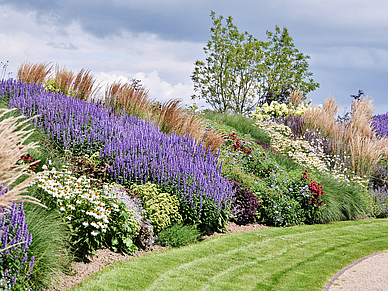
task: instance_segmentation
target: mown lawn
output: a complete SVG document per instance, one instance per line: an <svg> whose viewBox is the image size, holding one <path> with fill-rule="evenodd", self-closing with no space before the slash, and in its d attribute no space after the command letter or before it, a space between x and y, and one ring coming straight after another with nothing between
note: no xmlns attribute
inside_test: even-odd
<svg viewBox="0 0 388 291"><path fill-rule="evenodd" d="M298 226L287 228L270 228L244 233L238 233L216 237L193 245L177 249L172 249L119 263L100 272L70 290L232 290L322 290L331 277L341 269L358 259L368 255L388 248L388 219L369 219L365 220L338 222L327 224Z"/></svg>

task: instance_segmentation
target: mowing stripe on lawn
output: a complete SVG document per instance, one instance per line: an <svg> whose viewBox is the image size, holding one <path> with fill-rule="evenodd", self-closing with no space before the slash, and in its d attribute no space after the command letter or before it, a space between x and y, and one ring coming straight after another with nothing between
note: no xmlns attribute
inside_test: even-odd
<svg viewBox="0 0 388 291"><path fill-rule="evenodd" d="M161 253L148 255L115 265L102 271L73 290L322 290L325 284L334 274L347 265L364 256L388 248L388 219L339 222L323 225L302 226L289 228L276 228L262 229L246 233L239 233L218 237L193 245L179 249L168 250Z"/></svg>

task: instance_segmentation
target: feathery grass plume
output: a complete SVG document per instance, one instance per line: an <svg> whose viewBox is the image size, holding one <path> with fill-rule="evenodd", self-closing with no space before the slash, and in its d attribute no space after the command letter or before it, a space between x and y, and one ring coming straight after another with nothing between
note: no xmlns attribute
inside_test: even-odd
<svg viewBox="0 0 388 291"><path fill-rule="evenodd" d="M387 151L388 143L388 139L377 137L373 129L372 120L374 109L372 105L372 100L368 97L360 100L354 100L352 103L352 118L348 129L351 133L352 138L348 141L351 149L352 163L353 168L359 169L358 174L363 174L370 175L373 171L379 161L384 158Z"/></svg>
<svg viewBox="0 0 388 291"><path fill-rule="evenodd" d="M115 109L117 114L124 112L128 114L140 117L150 117L149 108L153 101L149 99L149 91L142 86L139 86L137 81L133 79L132 83L121 83L120 81L116 81L112 84L108 86L105 92L104 99L105 104Z"/></svg>
<svg viewBox="0 0 388 291"><path fill-rule="evenodd" d="M302 92L301 93L299 89L294 91L290 94L290 102L294 105L292 106L296 106L301 103L301 101L305 99L305 98Z"/></svg>
<svg viewBox="0 0 388 291"><path fill-rule="evenodd" d="M308 107L304 113L303 117L307 126L312 130L317 130L321 132L324 137L333 139L333 146L335 152L340 145L335 142L340 139L340 136L342 136L342 129L338 127L336 123L335 114L337 113L338 107L333 97L328 97L324 102L323 107L316 106ZM337 139L333 137L339 137Z"/></svg>
<svg viewBox="0 0 388 291"><path fill-rule="evenodd" d="M172 134L174 132L180 135L185 135L187 134L198 142L203 141L204 148L208 151L210 145L211 152L215 153L216 150L220 148L225 141L224 137L220 132L210 131L207 135L204 129L202 120L198 117L194 115L190 116L186 113L183 110L180 99L171 99L162 105L161 111L159 116L156 122L159 126L160 130L168 134Z"/></svg>
<svg viewBox="0 0 388 291"><path fill-rule="evenodd" d="M194 115L189 116L188 114L184 113L185 116L183 120L183 123L180 129L178 130L178 134L179 134L183 135L187 133L188 134L195 139L199 141L204 140L205 135L204 132L203 127L203 123L201 119L198 116Z"/></svg>
<svg viewBox="0 0 388 291"><path fill-rule="evenodd" d="M99 90L99 85L95 86L96 80L96 78L91 74L90 70L81 69L76 75L74 80L74 84L72 88L73 93L76 98L81 99L87 101L93 97Z"/></svg>
<svg viewBox="0 0 388 291"><path fill-rule="evenodd" d="M24 143L28 137L32 134L32 130L25 130L28 126L29 120L18 121L24 118L22 116L3 118L12 111L8 109L0 109L0 136L0 183L3 189L6 189L20 177L25 174L27 169L31 165L21 164L16 164L20 159L29 149L33 149L37 147L37 143L30 143L26 145ZM30 182L36 178L33 175L28 178L21 183L20 183L0 197L0 208L9 208L13 202L21 200L32 202L39 204L39 200L29 196L21 195L24 189L29 186Z"/></svg>
<svg viewBox="0 0 388 291"><path fill-rule="evenodd" d="M375 135L372 124L372 118L374 110L372 105L372 101L368 97L360 100L354 100L352 103L352 117L350 121L345 123L341 122L337 123L335 117L338 107L333 97L329 98L324 101L323 107L311 107L306 110L304 117L309 127L313 129L318 129L323 135L331 140L333 154L344 156L346 152L350 152L351 160L350 168L359 176L370 175L379 161L386 156L388 143L388 139L378 138Z"/></svg>
<svg viewBox="0 0 388 291"><path fill-rule="evenodd" d="M222 132L218 131L210 130L212 131L209 131L204 142L204 148L208 151L210 147L210 151L214 154L215 153L218 148L219 150L224 143L225 143L227 134L223 134Z"/></svg>
<svg viewBox="0 0 388 291"><path fill-rule="evenodd" d="M57 63L55 70L54 83L55 88L58 89L66 95L74 95L75 91L74 85L75 75L73 71L69 71L64 67L61 68Z"/></svg>
<svg viewBox="0 0 388 291"><path fill-rule="evenodd" d="M183 108L181 105L181 99L171 99L162 105L160 114L158 118L157 123L159 126L161 131L171 135L174 131L178 133L180 130L180 128L184 122Z"/></svg>
<svg viewBox="0 0 388 291"><path fill-rule="evenodd" d="M28 83L44 83L46 80L48 75L49 75L52 68L51 64L46 62L33 64L27 61L20 66L17 71L17 79L23 82Z"/></svg>
<svg viewBox="0 0 388 291"><path fill-rule="evenodd" d="M360 132L363 136L367 137L371 137L373 133L373 129L371 124L374 111L372 104L373 101L367 97L368 98L357 100L352 101L352 111L351 128L352 132Z"/></svg>

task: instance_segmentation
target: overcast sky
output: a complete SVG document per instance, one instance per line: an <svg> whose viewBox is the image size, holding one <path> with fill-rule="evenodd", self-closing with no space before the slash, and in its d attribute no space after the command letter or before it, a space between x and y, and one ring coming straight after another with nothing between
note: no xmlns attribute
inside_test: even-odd
<svg viewBox="0 0 388 291"><path fill-rule="evenodd" d="M274 31L275 25L287 28L297 48L305 54L310 56L309 69L313 74L313 78L321 87L306 96L315 103L321 103L331 94L338 102L341 110L349 109L352 100L350 96L360 89L373 98L377 114L386 113L388 108L388 1L328 0L323 1L311 0L255 0L144 0L140 1L124 0L107 1L93 0L86 1L78 0L57 1L53 0L0 0L0 62L10 61L8 70L14 78L17 69L25 60L33 63L46 61L58 64L76 72L83 68L91 70L94 75L105 82L138 78L150 91L151 97L162 102L174 97L182 98L185 104L192 104L193 84L190 78L196 60L205 60L203 48L210 37L211 19L209 15L212 10L218 15L231 16L240 32L246 31L260 40L266 40L266 30Z"/></svg>

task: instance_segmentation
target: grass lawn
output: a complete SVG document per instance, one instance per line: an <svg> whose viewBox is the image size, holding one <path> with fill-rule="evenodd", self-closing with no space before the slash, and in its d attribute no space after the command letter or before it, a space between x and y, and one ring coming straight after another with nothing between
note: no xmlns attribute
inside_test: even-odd
<svg viewBox="0 0 388 291"><path fill-rule="evenodd" d="M216 237L193 245L177 249L170 249L163 252L132 259L126 262L119 263L100 272L71 290L232 290L322 290L331 277L341 269L360 258L388 248L388 219L369 219L365 220L338 222L328 224L299 226L287 228L271 228L243 233L238 233Z"/></svg>

